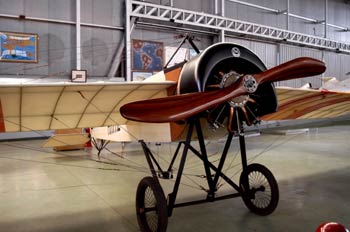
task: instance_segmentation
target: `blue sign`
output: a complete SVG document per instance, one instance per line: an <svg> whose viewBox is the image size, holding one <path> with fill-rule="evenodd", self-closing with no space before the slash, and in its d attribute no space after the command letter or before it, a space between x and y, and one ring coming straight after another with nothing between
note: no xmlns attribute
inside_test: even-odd
<svg viewBox="0 0 350 232"><path fill-rule="evenodd" d="M31 62L35 63L38 62L38 51L37 53L38 36L35 34L18 33L8 32L0 32L0 61L21 62Z"/></svg>

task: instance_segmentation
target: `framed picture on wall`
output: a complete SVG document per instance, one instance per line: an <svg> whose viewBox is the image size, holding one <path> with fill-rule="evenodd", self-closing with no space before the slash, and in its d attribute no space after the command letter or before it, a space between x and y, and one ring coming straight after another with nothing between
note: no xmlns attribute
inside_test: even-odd
<svg viewBox="0 0 350 232"><path fill-rule="evenodd" d="M164 50L162 42L149 41L139 40L132 40L132 69L135 71L148 71L152 72L155 71L159 71L163 69Z"/></svg>
<svg viewBox="0 0 350 232"><path fill-rule="evenodd" d="M85 70L72 70L71 75L71 81L74 82L80 83L88 81L87 80L87 71Z"/></svg>
<svg viewBox="0 0 350 232"><path fill-rule="evenodd" d="M0 62L15 62L34 63L38 63L38 35L36 34L23 33L11 32L0 32Z"/></svg>
<svg viewBox="0 0 350 232"><path fill-rule="evenodd" d="M145 72L133 71L132 74L132 80L135 81L142 81L152 76L153 74L153 72Z"/></svg>

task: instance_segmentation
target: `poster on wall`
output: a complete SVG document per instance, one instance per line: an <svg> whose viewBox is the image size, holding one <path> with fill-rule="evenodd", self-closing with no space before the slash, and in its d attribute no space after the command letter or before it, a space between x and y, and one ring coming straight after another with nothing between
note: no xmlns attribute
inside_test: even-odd
<svg viewBox="0 0 350 232"><path fill-rule="evenodd" d="M79 82L77 83L83 82L87 82L87 70L72 70L71 73L71 81L74 82Z"/></svg>
<svg viewBox="0 0 350 232"><path fill-rule="evenodd" d="M135 71L133 72L132 73L132 77L133 81L142 81L152 76L154 74L151 72L143 72Z"/></svg>
<svg viewBox="0 0 350 232"><path fill-rule="evenodd" d="M36 34L21 33L11 32L0 32L0 62L17 62L38 63L38 35Z"/></svg>
<svg viewBox="0 0 350 232"><path fill-rule="evenodd" d="M132 69L135 71L158 71L162 70L163 66L163 59L164 53L163 44L162 42L158 42L138 40L132 40Z"/></svg>

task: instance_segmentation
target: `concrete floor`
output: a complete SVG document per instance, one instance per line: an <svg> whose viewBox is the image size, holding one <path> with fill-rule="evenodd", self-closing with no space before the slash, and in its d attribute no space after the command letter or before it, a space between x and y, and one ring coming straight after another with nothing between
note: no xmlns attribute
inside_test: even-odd
<svg viewBox="0 0 350 232"><path fill-rule="evenodd" d="M138 231L135 213L135 190L140 179L148 173L144 156L138 144L128 144L123 159L107 151L103 152L101 160L106 163L97 162L96 150L62 152L56 153L49 149L41 149L40 145L43 141L0 142L0 231L12 232L71 231L102 231ZM253 162L262 163L273 172L279 184L280 192L280 202L275 212L267 217L256 216L248 211L240 198L176 209L169 220L168 231L241 231L279 231L314 231L321 222L328 221L336 221L350 227L350 125L315 129L311 129L309 133L294 135L264 135L247 138L248 158ZM198 182L204 186L203 180L191 174L205 174L197 159L190 155L180 191L178 201L198 198L206 196L193 182ZM239 156L235 158L238 142L235 138L225 170L236 181L239 177L239 167L229 168L240 163ZM170 155L175 149L175 144L164 144L160 146L151 145L152 149L164 164L170 159ZM211 161L216 162L219 156L215 151L223 147L223 143L209 142L208 149ZM161 181L166 193L172 188L173 181ZM112 151L121 152L121 144L111 144L107 147ZM224 184L220 192L230 191Z"/></svg>

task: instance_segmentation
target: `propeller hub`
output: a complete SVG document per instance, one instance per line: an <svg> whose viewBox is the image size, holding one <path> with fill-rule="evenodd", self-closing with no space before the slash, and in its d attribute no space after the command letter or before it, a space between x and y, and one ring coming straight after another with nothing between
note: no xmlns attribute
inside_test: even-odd
<svg viewBox="0 0 350 232"><path fill-rule="evenodd" d="M220 83L220 88L224 88L230 86L236 82L237 82L238 79L242 77L242 75L234 71L230 71L222 76L222 80ZM249 96L247 95L241 95L243 96L236 97L228 101L229 105L233 107L242 107L246 104L249 99Z"/></svg>
<svg viewBox="0 0 350 232"><path fill-rule="evenodd" d="M258 84L255 78L251 75L247 75L245 76L244 77L243 82L244 86L246 89L248 93L253 93L257 90Z"/></svg>

